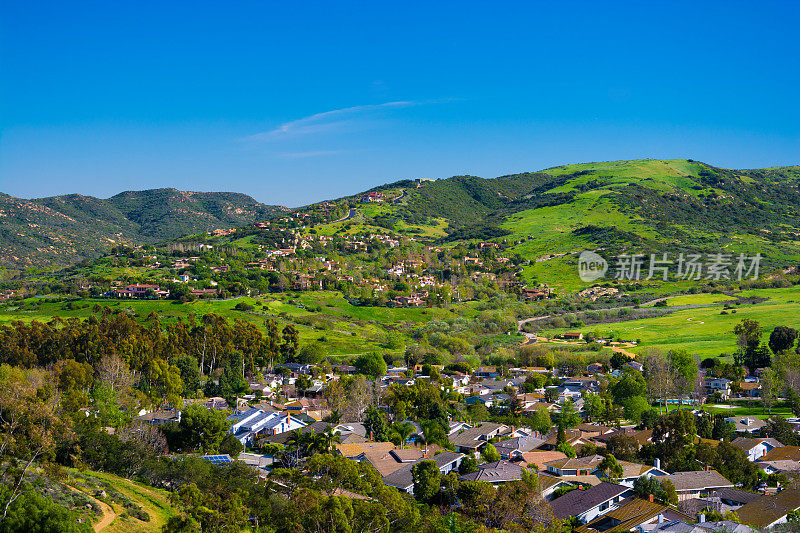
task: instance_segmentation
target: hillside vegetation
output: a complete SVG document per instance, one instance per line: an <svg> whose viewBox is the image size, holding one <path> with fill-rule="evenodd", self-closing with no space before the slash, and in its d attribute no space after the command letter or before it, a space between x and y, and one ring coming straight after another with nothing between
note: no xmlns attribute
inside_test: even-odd
<svg viewBox="0 0 800 533"><path fill-rule="evenodd" d="M10 268L21 268L52 263L69 264L83 259L97 256L120 243L151 243L195 233L247 224L269 217L283 208L261 204L245 194L221 192L187 192L174 189L154 189L150 190L124 192L108 199L103 199L75 194L28 200L0 194L0 264Z"/></svg>

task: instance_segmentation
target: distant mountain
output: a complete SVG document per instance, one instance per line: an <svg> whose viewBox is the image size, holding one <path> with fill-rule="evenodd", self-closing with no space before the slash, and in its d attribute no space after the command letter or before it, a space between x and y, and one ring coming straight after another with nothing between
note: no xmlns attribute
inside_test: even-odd
<svg viewBox="0 0 800 533"><path fill-rule="evenodd" d="M107 199L74 194L27 200L0 193L0 265L13 268L22 268L58 262L68 264L85 258L96 257L119 243L132 244L152 243L220 228L226 228L249 224L286 210L285 207L261 204L246 194L225 192L189 192L165 188L140 191L127 191Z"/></svg>

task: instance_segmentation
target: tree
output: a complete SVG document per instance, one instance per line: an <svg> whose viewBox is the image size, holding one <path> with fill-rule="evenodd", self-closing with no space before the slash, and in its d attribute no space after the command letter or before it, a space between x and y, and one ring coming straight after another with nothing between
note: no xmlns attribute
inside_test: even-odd
<svg viewBox="0 0 800 533"><path fill-rule="evenodd" d="M610 364L613 369L617 369L621 368L625 365L632 360L629 356L618 352L614 352L610 359Z"/></svg>
<svg viewBox="0 0 800 533"><path fill-rule="evenodd" d="M170 405L176 408L182 407L183 403L181 395L183 391L183 384L180 377L180 369L176 366L170 365L163 359L156 359L152 361L148 375L151 387L151 397L159 404L165 401Z"/></svg>
<svg viewBox="0 0 800 533"><path fill-rule="evenodd" d="M381 411L374 407L370 407L367 411L363 424L368 435L373 441L386 441L387 425L385 417Z"/></svg>
<svg viewBox="0 0 800 533"><path fill-rule="evenodd" d="M546 407L541 406L535 411L531 417L530 425L533 430L538 432L543 435L548 433L552 426L552 422L550 414Z"/></svg>
<svg viewBox="0 0 800 533"><path fill-rule="evenodd" d="M761 385L761 398L764 411L771 415L771 409L781 389L779 377L775 371L771 368L764 368L760 381Z"/></svg>
<svg viewBox="0 0 800 533"><path fill-rule="evenodd" d="M668 411L666 400L672 388L672 373L668 359L658 352L652 351L643 357L644 374L646 379L648 397L652 400L659 401L659 414L662 414L662 405Z"/></svg>
<svg viewBox="0 0 800 533"><path fill-rule="evenodd" d="M581 418L579 413L575 407L572 401L568 399L564 403L561 409L561 412L558 417L559 425L565 428L570 428L576 426L581 423Z"/></svg>
<svg viewBox="0 0 800 533"><path fill-rule="evenodd" d="M768 344L773 353L777 354L792 348L798 337L798 331L792 328L785 326L776 326L770 335Z"/></svg>
<svg viewBox="0 0 800 533"><path fill-rule="evenodd" d="M434 460L423 460L412 467L413 490L415 498L419 501L425 503L431 503L437 496L440 490L441 484L441 473L438 466Z"/></svg>
<svg viewBox="0 0 800 533"><path fill-rule="evenodd" d="M178 368L185 392L193 397L200 387L200 376L198 360L194 357L183 354L172 359L172 364Z"/></svg>
<svg viewBox="0 0 800 533"><path fill-rule="evenodd" d="M606 448L607 452L620 460L627 461L632 461L635 459L639 449L639 441L633 435L629 435L622 433L618 433L608 439Z"/></svg>
<svg viewBox="0 0 800 533"><path fill-rule="evenodd" d="M407 422L399 422L401 423L396 423L391 427L397 434L399 438L400 444L399 444L402 450L406 442L415 429L411 423Z"/></svg>
<svg viewBox="0 0 800 533"><path fill-rule="evenodd" d="M238 457L239 454L244 450L244 446L242 444L234 435L227 433L223 438L219 446L219 453L229 455L234 458Z"/></svg>
<svg viewBox="0 0 800 533"><path fill-rule="evenodd" d="M468 454L462 461L459 467L459 474L464 475L474 472L478 470L478 465L476 460L473 454Z"/></svg>
<svg viewBox="0 0 800 533"><path fill-rule="evenodd" d="M186 450L200 450L204 453L217 452L230 427L230 422L226 420L225 412L210 410L200 404L191 404L184 409L178 424L180 447Z"/></svg>
<svg viewBox="0 0 800 533"><path fill-rule="evenodd" d="M615 482L623 476L623 469L613 454L608 453L598 465L598 469L605 473L608 478L613 482Z"/></svg>
<svg viewBox="0 0 800 533"><path fill-rule="evenodd" d="M387 368L387 364L381 355L375 352L360 355L354 362L354 366L359 373L372 378L377 379L385 375Z"/></svg>
<svg viewBox="0 0 800 533"><path fill-rule="evenodd" d="M653 429L652 438L653 443L657 446L658 453L667 460L676 457L679 451L693 442L696 435L696 428L693 415L687 410L679 409L662 416Z"/></svg>
<svg viewBox="0 0 800 533"><path fill-rule="evenodd" d="M672 481L668 479L662 479L661 486L662 484L663 492L662 500L666 503L672 505L678 505L678 497L676 489Z"/></svg>
<svg viewBox="0 0 800 533"><path fill-rule="evenodd" d="M667 355L670 362L670 366L673 371L673 380L675 390L681 398L688 395L693 391L695 380L698 374L698 367L694 358L685 349L679 349L675 350L670 350Z"/></svg>
<svg viewBox="0 0 800 533"><path fill-rule="evenodd" d="M484 447L481 453L485 461L490 463L493 462L500 461L501 457L499 453L492 443L487 443Z"/></svg>

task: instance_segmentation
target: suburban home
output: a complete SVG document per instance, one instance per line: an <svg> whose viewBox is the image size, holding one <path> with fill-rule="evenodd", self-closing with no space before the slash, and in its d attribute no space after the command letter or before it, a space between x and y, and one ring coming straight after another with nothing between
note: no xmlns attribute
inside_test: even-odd
<svg viewBox="0 0 800 533"><path fill-rule="evenodd" d="M615 482L621 485L633 488L636 479L643 476L649 477L656 476L669 476L667 472L655 466L651 466L625 461L618 461L623 470L623 475L618 479ZM592 473L596 475L602 480L608 480L606 473L598 469Z"/></svg>
<svg viewBox="0 0 800 533"><path fill-rule="evenodd" d="M552 475L559 476L589 475L596 470L598 464L603 460L603 456L599 455L576 458L568 458L545 462L544 464L547 473Z"/></svg>
<svg viewBox="0 0 800 533"><path fill-rule="evenodd" d="M574 515L582 524L590 522L600 515L608 512L619 507L622 501L633 494L632 489L619 485L603 482L585 490L573 490L550 502L551 508L556 518L564 520Z"/></svg>
<svg viewBox="0 0 800 533"><path fill-rule="evenodd" d="M336 444L335 446L338 452L343 456L350 459L358 461L365 460L368 455L376 453L388 453L396 448L392 442L375 442L367 441L365 442L356 442Z"/></svg>
<svg viewBox="0 0 800 533"><path fill-rule="evenodd" d="M598 374L603 372L604 371L604 367L602 363L595 362L597 363L592 363L587 366L586 371L587 374Z"/></svg>
<svg viewBox="0 0 800 533"><path fill-rule="evenodd" d="M481 481L489 483L496 487L504 483L522 479L523 467L517 463L513 463L505 460L487 463L478 466L478 471L460 476L460 479L467 481Z"/></svg>
<svg viewBox="0 0 800 533"><path fill-rule="evenodd" d="M166 289L161 289L159 285L145 284L132 284L122 288L114 289L114 295L118 298L145 298L149 293L159 298L168 298L170 294L170 291Z"/></svg>
<svg viewBox="0 0 800 533"><path fill-rule="evenodd" d="M730 422L734 424L736 433L754 433L759 431L768 424L764 421L757 418L744 416L746 417L729 417L725 419L726 422Z"/></svg>
<svg viewBox="0 0 800 533"><path fill-rule="evenodd" d="M548 475L540 472L538 476L539 485L542 497L547 501L551 501L553 499L553 495L558 489L574 485L569 481L561 478Z"/></svg>
<svg viewBox="0 0 800 533"><path fill-rule="evenodd" d="M749 397L751 398L760 397L762 385L758 382L743 382L739 384L739 396L744 397Z"/></svg>
<svg viewBox="0 0 800 533"><path fill-rule="evenodd" d="M180 422L181 416L181 411L174 409L170 410L160 410L149 412L145 412L134 418L135 422L159 426L172 422Z"/></svg>
<svg viewBox="0 0 800 533"><path fill-rule="evenodd" d="M545 470L544 464L551 461L563 460L568 457L560 451L550 451L535 450L528 452L524 452L514 459L525 467L530 469Z"/></svg>
<svg viewBox="0 0 800 533"><path fill-rule="evenodd" d="M229 432L235 436L243 445L248 446L253 444L257 435L262 434L273 435L299 429L308 424L290 415L279 412L268 412L260 409L252 408L244 412L230 415L227 419L232 422Z"/></svg>
<svg viewBox="0 0 800 533"><path fill-rule="evenodd" d="M531 436L525 436L523 437L515 437L496 443L495 447L499 453L502 459L511 460L520 457L524 452L528 452L536 448L544 442L544 440L540 438Z"/></svg>
<svg viewBox="0 0 800 533"><path fill-rule="evenodd" d="M620 506L601 515L576 529L575 533L612 532L627 532L640 526L682 520L689 522L693 521L692 517L686 515L667 506L652 501L639 498L629 498L622 502Z"/></svg>
<svg viewBox="0 0 800 533"><path fill-rule="evenodd" d="M796 446L783 446L774 448L766 453L760 460L764 462L773 461L789 460L797 462L800 462L800 447Z"/></svg>
<svg viewBox="0 0 800 533"><path fill-rule="evenodd" d="M458 452L465 453L477 453L484 447L489 440L499 435L509 429L506 425L487 422L471 428L466 428L450 435L450 441L456 448Z"/></svg>
<svg viewBox="0 0 800 533"><path fill-rule="evenodd" d="M705 389L708 394L712 394L718 392L725 398L729 397L731 392L730 387L731 381L727 379L723 378L705 378Z"/></svg>
<svg viewBox="0 0 800 533"><path fill-rule="evenodd" d="M758 528L768 529L776 525L788 522L787 514L791 512L800 509L800 489L787 489L773 496L764 495L746 504L736 511L742 523Z"/></svg>
<svg viewBox="0 0 800 533"><path fill-rule="evenodd" d="M496 378L501 375L497 368L492 366L487 367L479 367L476 371L475 369L474 375L479 378Z"/></svg>
<svg viewBox="0 0 800 533"><path fill-rule="evenodd" d="M763 494L747 492L742 490L731 488L723 488L711 492L707 498L693 498L681 501L678 507L679 510L685 514L695 517L701 514L707 509L712 509L723 514L729 511L734 511L746 504L762 496Z"/></svg>
<svg viewBox="0 0 800 533"><path fill-rule="evenodd" d="M654 476L660 481L668 480L672 482L675 487L679 502L691 498L702 498L707 497L709 493L722 488L733 488L734 484L725 478L715 470L705 470L701 471L697 471L677 472L671 475L659 476Z"/></svg>
<svg viewBox="0 0 800 533"><path fill-rule="evenodd" d="M745 452L751 462L755 462L772 450L784 446L783 444L776 440L771 438L754 438L738 437L732 441L732 445L737 447Z"/></svg>
<svg viewBox="0 0 800 533"><path fill-rule="evenodd" d="M427 459L423 459L410 463L406 463L400 468L388 475L383 477L384 484L395 487L409 494L413 495L413 482L412 469L414 465L421 461ZM440 472L445 475L453 471L457 471L464 457L464 454L455 452L444 451L428 459L435 462L439 468Z"/></svg>

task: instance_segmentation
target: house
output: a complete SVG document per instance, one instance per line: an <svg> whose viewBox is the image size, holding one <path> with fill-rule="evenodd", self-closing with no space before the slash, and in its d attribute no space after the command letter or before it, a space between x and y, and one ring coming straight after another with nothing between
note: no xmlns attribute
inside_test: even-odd
<svg viewBox="0 0 800 533"><path fill-rule="evenodd" d="M603 372L604 368L603 364L598 362L596 362L588 365L586 371L587 374L598 374Z"/></svg>
<svg viewBox="0 0 800 533"><path fill-rule="evenodd" d="M561 460L568 457L560 451L554 451L532 450L534 451L524 452L515 458L515 460L525 467L530 469L543 470L546 462ZM540 472L540 476L545 474Z"/></svg>
<svg viewBox="0 0 800 533"><path fill-rule="evenodd" d="M479 378L496 378L500 376L500 373L497 368L492 366L486 367L479 367L476 371L475 369L474 375Z"/></svg>
<svg viewBox="0 0 800 533"><path fill-rule="evenodd" d="M700 498L707 497L709 493L722 488L733 488L734 484L725 478L715 470L705 470L701 471L695 471L677 472L671 475L661 476L654 476L661 482L668 480L672 482L675 487L679 502L691 498Z"/></svg>
<svg viewBox="0 0 800 533"><path fill-rule="evenodd" d="M547 501L551 501L553 499L553 495L558 489L572 486L572 482L556 477L547 475L543 473L539 473L538 476L539 485L542 497Z"/></svg>
<svg viewBox="0 0 800 533"><path fill-rule="evenodd" d="M760 397L762 385L758 382L741 382L739 385L739 391L738 396L744 397L748 397L753 398Z"/></svg>
<svg viewBox="0 0 800 533"><path fill-rule="evenodd" d="M259 434L277 434L299 429L308 424L293 416L279 412L268 412L253 407L244 412L230 415L227 419L232 422L229 432L235 436L244 446L252 446Z"/></svg>
<svg viewBox="0 0 800 533"><path fill-rule="evenodd" d="M181 416L181 412L177 410L159 410L151 412L143 413L133 419L136 422L159 426L172 422L180 422Z"/></svg>
<svg viewBox="0 0 800 533"><path fill-rule="evenodd" d="M413 484L412 467L424 459L411 463L407 463L397 470L388 475L383 477L384 484L394 487L409 494L413 495ZM454 452L445 451L428 458L435 462L439 468L440 472L445 475L453 471L457 471L465 454Z"/></svg>
<svg viewBox="0 0 800 533"><path fill-rule="evenodd" d="M387 453L395 449L396 446L390 442L374 442L369 441L365 442L355 442L335 444L337 450L341 455L350 459L360 461L365 460L368 455L376 453Z"/></svg>
<svg viewBox="0 0 800 533"><path fill-rule="evenodd" d="M768 529L776 525L786 523L788 513L800 509L800 489L787 489L773 496L764 495L746 504L736 511L742 523L758 528Z"/></svg>
<svg viewBox="0 0 800 533"><path fill-rule="evenodd" d="M468 397L464 400L467 405L471 405L479 403L483 405L488 408L492 406L495 402L494 397L490 394L484 394L482 395L474 395Z"/></svg>
<svg viewBox="0 0 800 533"><path fill-rule="evenodd" d="M583 334L579 332L566 332L561 335L562 339L569 340L583 340Z"/></svg>
<svg viewBox="0 0 800 533"><path fill-rule="evenodd" d="M687 515L695 517L701 514L707 509L712 509L723 514L729 511L734 511L753 500L763 496L758 493L753 493L731 488L724 488L711 492L707 498L693 498L681 501L678 506L679 510Z"/></svg>
<svg viewBox="0 0 800 533"><path fill-rule="evenodd" d="M544 463L547 473L556 476L583 475L589 475L596 470L599 463L603 460L603 456L599 455L576 458L568 458L551 461Z"/></svg>
<svg viewBox="0 0 800 533"><path fill-rule="evenodd" d="M551 508L556 518L564 520L574 515L582 524L590 522L600 515L608 512L619 507L622 501L633 494L632 489L619 485L603 482L586 490L573 490L550 502Z"/></svg>
<svg viewBox="0 0 800 533"><path fill-rule="evenodd" d="M746 417L730 417L725 419L726 422L730 422L734 424L736 433L753 433L757 432L767 424L766 422L757 418L744 416Z"/></svg>
<svg viewBox="0 0 800 533"><path fill-rule="evenodd" d="M704 385L707 393L712 394L718 391L725 399L729 396L731 391L730 388L731 381L727 379L723 378L706 378Z"/></svg>
<svg viewBox="0 0 800 533"><path fill-rule="evenodd" d="M114 296L118 298L145 298L149 293L159 298L168 298L170 294L170 291L166 289L161 289L159 285L145 284L131 284L133 285L128 285L123 288L114 289Z"/></svg>
<svg viewBox="0 0 800 533"><path fill-rule="evenodd" d="M513 463L506 460L496 461L497 462L486 463L478 466L478 471L460 476L460 479L467 481L480 481L489 483L496 487L506 482L515 481L522 479L523 467L517 463Z"/></svg>
<svg viewBox="0 0 800 533"><path fill-rule="evenodd" d="M766 453L761 459L762 462L789 460L791 461L800 462L800 447L796 446L783 446L774 448Z"/></svg>
<svg viewBox="0 0 800 533"><path fill-rule="evenodd" d="M731 444L742 450L747 454L748 458L751 462L755 462L772 450L776 448L783 447L784 445L776 440L771 438L753 438L739 437L734 439Z"/></svg>
<svg viewBox="0 0 800 533"><path fill-rule="evenodd" d="M603 514L576 529L575 533L614 532L628 532L634 528L649 524L658 524L667 521L684 520L688 522L694 521L691 517L674 510L669 507L652 501L639 498L628 498L618 507Z"/></svg>
<svg viewBox="0 0 800 533"><path fill-rule="evenodd" d="M489 440L500 435L500 434L508 429L507 425L486 422L471 428L467 428L450 435L450 441L456 448L458 452L465 453L477 453L484 447Z"/></svg>
<svg viewBox="0 0 800 533"><path fill-rule="evenodd" d="M544 439L532 436L521 436L508 439L495 444L495 447L499 453L502 459L511 460L521 457L524 452L529 452L544 443Z"/></svg>
<svg viewBox="0 0 800 533"><path fill-rule="evenodd" d="M633 488L636 479L643 476L649 477L656 476L666 476L670 474L656 466L651 466L620 460L619 463L623 471L622 476L615 482L621 485ZM602 480L607 478L606 473L598 469L592 473L596 475Z"/></svg>

